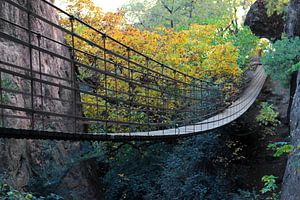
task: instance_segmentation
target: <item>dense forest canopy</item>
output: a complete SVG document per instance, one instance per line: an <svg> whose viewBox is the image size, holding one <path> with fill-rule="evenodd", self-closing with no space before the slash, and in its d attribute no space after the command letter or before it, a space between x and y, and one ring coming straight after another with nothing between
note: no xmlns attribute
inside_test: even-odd
<svg viewBox="0 0 300 200"><path fill-rule="evenodd" d="M134 25L140 26L146 28L160 26L164 26L168 28L174 28L178 29L187 28L190 24L194 23L203 24L207 24L218 23L217 21L223 18L233 18L237 17L238 9L242 9L247 10L253 1L254 0L217 0L213 1L209 0L181 0L177 1L171 0L159 0L155 1L151 0L132 0L124 7L127 14L127 18L133 20Z"/></svg>

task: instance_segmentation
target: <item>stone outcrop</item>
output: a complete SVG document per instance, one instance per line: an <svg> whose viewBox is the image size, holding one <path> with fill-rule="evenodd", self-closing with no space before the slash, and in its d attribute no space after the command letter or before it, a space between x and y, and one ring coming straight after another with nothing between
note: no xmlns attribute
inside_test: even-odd
<svg viewBox="0 0 300 200"><path fill-rule="evenodd" d="M298 0L291 0L291 2L288 7L286 25L286 32L288 36L289 37L300 36L300 1Z"/></svg>
<svg viewBox="0 0 300 200"><path fill-rule="evenodd" d="M264 0L257 0L251 7L248 13L247 14L244 24L248 26L249 26L253 33L262 38L266 38L273 41L277 39L280 39L281 35L284 31L284 21L282 13L281 15L273 14L272 16L268 16L266 10Z"/></svg>
<svg viewBox="0 0 300 200"><path fill-rule="evenodd" d="M83 197L88 197L88 199L97 199L98 194L94 176L97 175L97 168L95 162L77 162L86 146L81 143L50 141L17 140L11 139L0 139L0 181L5 182L20 190L28 190L33 192L50 193L57 193L62 195L67 199L86 199ZM70 63L42 53L40 62L37 50L32 52L32 68L38 72L40 65L42 72L65 78L69 78L71 73L71 68ZM26 68L30 68L29 53L29 48L12 42L6 39L0 38L0 60L6 62ZM16 8L1 0L0 3L0 16L8 20L28 28L27 13ZM57 23L58 19L53 9L46 6L41 1L31 0L13 0L26 7L27 6L35 12L53 22ZM30 18L31 29L42 34L61 42L65 42L64 35L61 31L40 21L33 17ZM46 111L69 113L73 113L72 104L59 101L43 100L43 107L40 99L36 98L33 103L35 108L40 108ZM42 86L42 91L39 83L34 83L34 93L50 96L56 98L67 99L72 97L71 92L62 90L57 87ZM70 121L63 119L57 117L55 121L50 119L45 120L43 127L47 130L57 130L61 131L72 132L74 127ZM8 82L10 86L22 91L30 92L30 81L2 73L2 80ZM8 24L1 21L0 26L0 31L16 37L26 41L29 37L28 32ZM31 108L31 100L28 96L21 94L6 96L8 104L27 108ZM16 119L4 118L4 124L6 127L19 128L30 128L31 124L30 120L24 119ZM49 50L53 50L61 55L68 57L70 52L67 48L45 40L41 40L41 47L45 48ZM26 117L31 116L27 113L4 110L4 114L14 114ZM35 129L40 129L41 125L41 117L37 116L35 120ZM31 43L37 45L39 39L33 35L31 37ZM56 79L56 83L63 84L67 84L60 81ZM50 77L41 77L49 81ZM95 172L90 173L91 166ZM0 65L1 68L8 68L4 65ZM18 73L26 73L19 70Z"/></svg>
<svg viewBox="0 0 300 200"><path fill-rule="evenodd" d="M300 0L291 0L287 10L286 21L284 22L282 16L278 15L274 15L270 17L267 16L266 10L263 0L258 0L252 5L250 10L246 18L245 25L248 25L255 34L261 37L264 37L273 40L279 39L282 33L285 32L289 38L290 37L300 36ZM300 148L296 148L293 152L289 157L286 169L282 186L281 199L284 200L296 200L300 199L300 192L299 188L300 182L300 157L299 159L300 152ZM289 116L290 130L291 142L295 147L299 146L300 142L300 71L292 74L291 82L290 87L290 97Z"/></svg>
<svg viewBox="0 0 300 200"><path fill-rule="evenodd" d="M31 64L34 71L58 77L70 79L71 73L71 63L66 61L45 53L41 53L39 59L39 52L33 49L32 52L32 65L30 62L30 50L28 47L6 39L1 39L0 50L1 60L21 67L28 70L13 70L19 73L30 75ZM60 42L64 42L64 36L63 32L55 28L32 16L28 19L27 12L21 10L9 4L2 1L0 4L0 16L12 22ZM4 22L1 22L0 30L19 39L29 42L32 44L56 53L65 57L69 57L69 52L68 48L43 38L40 39L40 46L38 43L38 34L29 34L27 31ZM34 129L42 129L42 124L45 130L55 130L59 131L70 132L74 130L72 120L62 118L45 116L42 123L42 117L36 114L35 119ZM38 110L63 114L72 114L73 110L72 103L62 101L43 98L43 103L40 97L35 97L33 101L34 110ZM41 85L40 82L33 82L33 94L64 100L71 100L72 96L72 92L61 88L44 84ZM54 10L40 1L27 1L23 1L22 5L31 9L34 13L38 13L50 21L58 23L58 20ZM18 76L13 76L2 72L2 78L7 84L10 89L14 88L20 91L31 93L31 83L30 79L25 79ZM7 104L23 108L31 108L31 96L22 94L8 94L5 99ZM31 120L25 119L21 119L5 118L4 127L21 128L25 129L31 126ZM35 73L35 78L44 80L67 86L71 85L65 81L45 76ZM5 114L15 115L27 117L31 116L29 113L4 110ZM4 65L0 65L4 68L11 68Z"/></svg>
<svg viewBox="0 0 300 200"><path fill-rule="evenodd" d="M300 192L299 188L300 182L300 159L299 155L300 155L300 148L296 148L289 157L286 169L282 186L282 191L281 200L296 200L300 199ZM300 72L292 74L291 88L292 92L293 99L292 97L292 103L290 115L290 130L291 142L295 147L299 146L300 142ZM286 32L289 37L300 36L300 0L292 0L289 5L287 15Z"/></svg>
<svg viewBox="0 0 300 200"><path fill-rule="evenodd" d="M299 188L300 182L300 157L299 159L300 149L298 148L297 147L289 157L284 177L284 180L282 186L282 190L281 199L284 200L296 200L300 199L300 192ZM291 111L290 116L290 130L291 142L294 146L298 146L300 143L300 88L300 76L298 76L297 85L297 89L296 89L294 97Z"/></svg>

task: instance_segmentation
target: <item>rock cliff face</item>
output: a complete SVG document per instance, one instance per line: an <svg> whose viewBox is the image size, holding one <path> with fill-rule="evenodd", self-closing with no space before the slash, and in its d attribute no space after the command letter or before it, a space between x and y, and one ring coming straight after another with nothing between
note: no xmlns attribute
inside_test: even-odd
<svg viewBox="0 0 300 200"><path fill-rule="evenodd" d="M286 22L282 21L282 17L278 16L267 17L266 11L264 5L264 0L257 0L252 6L247 16L245 24L249 26L254 33L261 37L265 37L271 39L279 39L284 30L288 37L300 36L300 0L291 0L287 11ZM299 157L300 153L300 149L296 148L292 154L289 157L286 169L282 186L281 200L296 200L300 199L300 192L299 188L300 182L300 159ZM299 71L292 74L291 84L290 89L290 100L291 106L289 106L290 116L289 120L290 124L290 129L291 143L295 146L299 146L300 142L300 71Z"/></svg>
<svg viewBox="0 0 300 200"><path fill-rule="evenodd" d="M286 26L286 32L289 37L298 36L300 36L300 1L298 0L291 0L289 6L288 6Z"/></svg>
<svg viewBox="0 0 300 200"><path fill-rule="evenodd" d="M299 156L300 152L299 148L296 148L289 158L288 160L287 167L285 172L284 181L282 187L282 191L281 200L296 200L300 199L300 192L299 188L300 182L300 170L299 172L300 164L300 160ZM299 146L300 142L300 72L292 74L291 88L293 92L292 104L290 116L290 128L291 142L295 147ZM292 0L288 8L287 22L286 25L286 32L289 37L300 36L300 0Z"/></svg>
<svg viewBox="0 0 300 200"><path fill-rule="evenodd" d="M282 186L282 192L281 199L284 200L296 200L300 199L300 192L299 188L300 182L300 170L299 172L300 164L300 157L299 159L300 150L297 148L289 157L284 177L284 180ZM294 97L291 111L290 116L290 130L291 142L294 146L298 146L300 143L300 76L298 76L297 85L297 89L296 89Z"/></svg>
<svg viewBox="0 0 300 200"><path fill-rule="evenodd" d="M51 193L57 193L63 196L67 199L93 199L97 197L96 185L93 178L97 172L97 166L94 162L88 161L75 162L77 161L86 145L79 143L75 143L52 141L38 141L26 140L0 139L0 180L7 183L20 190L29 190L34 192ZM32 50L32 66L34 70L38 71L40 66L42 72L65 78L70 78L71 70L70 64L62 60L56 59L49 55L42 54L39 59L38 51ZM30 67L29 52L29 48L12 42L6 39L0 38L0 60L29 69ZM11 6L11 5L1 0L0 3L0 17L8 20L28 28L27 13ZM58 19L53 9L50 8L40 1L32 0L15 0L13 1L25 7L27 6L35 12L56 23ZM30 23L31 29L58 41L65 42L64 34L58 30L40 21L31 16ZM43 105L40 99L36 98L33 103L33 107L53 112L62 111L65 113L72 113L74 109L70 103L65 103L58 101L43 100ZM64 91L56 87L42 86L42 90L40 83L34 83L34 93L50 96L55 98L66 99L71 98L72 95L70 91ZM29 81L13 76L1 72L2 82L7 82L10 86L21 91L30 92ZM52 121L50 119L45 120L43 125L46 130L57 130L71 132L73 128L71 121L55 118L59 121ZM27 32L1 21L0 26L0 32L4 32L26 41L30 40ZM32 103L30 98L24 94L6 95L6 101L11 105L17 105L21 107L30 108ZM3 126L17 128L31 128L31 122L27 119L12 119L5 117ZM41 40L41 47L51 50L68 57L69 53L68 49L45 40ZM4 110L3 112L8 115L15 114L26 117L31 116L26 113ZM36 116L35 129L40 129L42 123L41 116ZM31 34L31 43L38 44L38 38ZM7 66L0 64L0 68L7 68ZM88 172L93 165L93 173ZM48 76L41 79L49 80ZM27 73L20 70L19 73ZM57 80L57 83L65 84Z"/></svg>
<svg viewBox="0 0 300 200"><path fill-rule="evenodd" d="M267 14L265 6L264 0L257 0L251 7L248 13L247 14L245 21L245 25L249 26L253 33L262 38L267 38L271 40L273 40L280 39L282 32L283 34L284 28L284 24L283 15L279 15L275 14L269 17Z"/></svg>

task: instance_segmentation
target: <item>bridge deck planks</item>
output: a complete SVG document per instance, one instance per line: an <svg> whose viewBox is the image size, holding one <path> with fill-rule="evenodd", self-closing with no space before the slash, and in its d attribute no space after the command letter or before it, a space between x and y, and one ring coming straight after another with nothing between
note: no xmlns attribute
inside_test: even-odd
<svg viewBox="0 0 300 200"><path fill-rule="evenodd" d="M253 78L247 88L243 92L241 96L226 109L220 113L214 116L193 125L186 126L175 128L163 130L154 131L146 132L122 133L113 133L108 135L120 136L125 137L136 137L134 136L143 137L151 137L168 136L185 135L189 135L197 133L206 132L220 127L230 123L238 118L246 112L251 106L255 101L261 90L263 86L267 76L264 72L263 66L258 65Z"/></svg>

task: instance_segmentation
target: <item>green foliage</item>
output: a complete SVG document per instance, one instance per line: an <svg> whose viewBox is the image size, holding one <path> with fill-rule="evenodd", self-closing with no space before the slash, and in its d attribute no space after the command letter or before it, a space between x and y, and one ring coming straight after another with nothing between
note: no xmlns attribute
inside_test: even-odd
<svg viewBox="0 0 300 200"><path fill-rule="evenodd" d="M259 191L263 194L265 194L270 193L271 195L272 196L265 198L271 200L275 200L279 199L278 196L279 195L275 192L277 188L276 181L277 178L279 178L272 175L266 175L261 178L263 179L261 179L264 184L264 187Z"/></svg>
<svg viewBox="0 0 300 200"><path fill-rule="evenodd" d="M277 142L275 143L269 144L268 147L269 150L273 150L276 152L272 155L275 157L279 157L284 154L288 154L292 152L294 148L294 146L292 145L290 145L286 142Z"/></svg>
<svg viewBox="0 0 300 200"><path fill-rule="evenodd" d="M118 147L118 151L115 155L111 156L109 161L110 169L104 178L107 189L105 195L105 199L133 199L172 199L176 200L185 199L232 199L228 185L230 184L226 177L227 169L224 169L224 145L215 133L210 133L184 140L177 143L137 143L124 144L120 147Z"/></svg>
<svg viewBox="0 0 300 200"><path fill-rule="evenodd" d="M266 51L266 50L270 44L270 41L269 40L265 38L261 38L258 43L257 48L256 46L256 51L261 51L257 53L260 53L260 56L264 56Z"/></svg>
<svg viewBox="0 0 300 200"><path fill-rule="evenodd" d="M8 185L3 183L0 183L0 199L3 200L63 200L63 198L57 195L53 194L51 194L46 197L37 197L30 193L25 192L21 192L14 189Z"/></svg>
<svg viewBox="0 0 300 200"><path fill-rule="evenodd" d="M287 70L289 71L287 72L292 73L299 70L300 68L300 62L297 63L291 66L292 67Z"/></svg>
<svg viewBox="0 0 300 200"><path fill-rule="evenodd" d="M279 124L281 122L277 119L279 114L279 113L275 111L273 105L270 104L266 102L263 102L261 105L262 107L259 114L256 118L256 121L261 125L267 126L268 125L275 126Z"/></svg>
<svg viewBox="0 0 300 200"><path fill-rule="evenodd" d="M268 3L266 4L267 12L268 16L270 16L274 14L274 13L279 14L284 13L286 10L286 8L289 2L289 0L269 0L265 1Z"/></svg>
<svg viewBox="0 0 300 200"><path fill-rule="evenodd" d="M247 26L240 29L239 30L237 34L230 36L230 38L233 44L237 47L238 51L238 64L242 70L248 64L251 57L252 56L255 54L255 50L257 46L259 43L259 38L253 34L249 27L248 28Z"/></svg>
<svg viewBox="0 0 300 200"><path fill-rule="evenodd" d="M208 0L203 0L199 1L193 0L160 0L156 1L150 0L132 0L124 7L127 17L127 19L137 26L141 28L151 28L159 26L163 26L169 28L173 28L177 30L181 30L185 27L189 27L190 24L197 23L203 24L211 19L220 19L224 17L231 19L235 17L236 8L242 6L245 10L250 6L253 0L218 0L214 1Z"/></svg>
<svg viewBox="0 0 300 200"><path fill-rule="evenodd" d="M262 64L264 65L266 73L272 77L272 79L281 81L282 85L287 86L289 82L291 72L298 70L300 67L300 41L299 37L296 37L292 39L289 39L285 37L280 40L276 41L273 45L269 45L269 46L266 51L264 56L262 58Z"/></svg>
<svg viewBox="0 0 300 200"><path fill-rule="evenodd" d="M279 177L276 177L272 175L266 175L261 178L263 179L261 179L264 184L264 187L260 190L262 194L264 194L268 192L272 192L276 190L277 189L276 180Z"/></svg>

